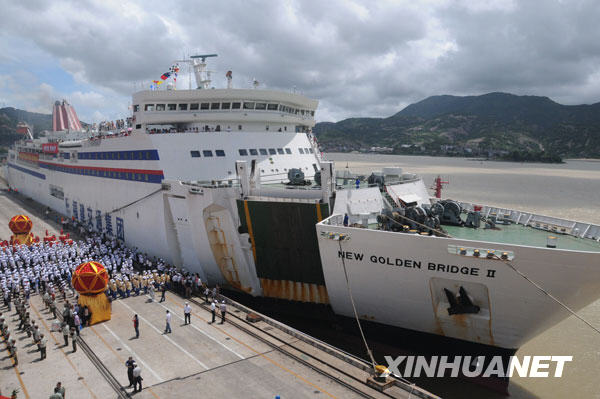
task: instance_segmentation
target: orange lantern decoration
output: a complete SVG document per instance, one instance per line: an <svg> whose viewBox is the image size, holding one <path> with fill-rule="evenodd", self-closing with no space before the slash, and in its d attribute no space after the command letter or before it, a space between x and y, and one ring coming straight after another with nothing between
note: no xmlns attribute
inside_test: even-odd
<svg viewBox="0 0 600 399"><path fill-rule="evenodd" d="M108 273L102 264L92 261L90 261L79 265L75 270L72 276L72 283L74 288L81 294L97 294L103 292L105 289L109 280Z"/></svg>
<svg viewBox="0 0 600 399"><path fill-rule="evenodd" d="M91 313L91 317L90 324L95 324L102 321L110 320L111 316L111 306L107 297L104 293L108 283L109 278L108 273L102 264L93 261L80 264L74 271L72 277L72 286L81 294L78 301L81 306L87 306Z"/></svg>
<svg viewBox="0 0 600 399"><path fill-rule="evenodd" d="M11 243L16 244L22 244L29 245L34 242L34 238L32 233L30 233L33 226L31 219L28 216L20 214L22 215L17 215L10 219L9 224L8 223L10 230L15 234L11 238Z"/></svg>

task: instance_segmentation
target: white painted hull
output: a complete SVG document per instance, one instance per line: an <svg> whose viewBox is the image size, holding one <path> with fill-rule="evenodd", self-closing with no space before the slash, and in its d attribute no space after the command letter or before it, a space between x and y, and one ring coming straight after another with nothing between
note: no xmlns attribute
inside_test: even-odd
<svg viewBox="0 0 600 399"><path fill-rule="evenodd" d="M511 262L523 273L576 311L581 309L600 297L600 253L583 252L471 241L347 227L328 224L335 216L316 225L325 279L332 307L337 314L354 317L343 269L343 256L359 318L408 329L509 349L517 349L527 341L569 316L568 312L501 261L460 255L449 251L449 246L468 247L494 250L513 252L515 257ZM482 309L478 314L448 315L449 304L443 289L447 288L455 294L462 285L476 305ZM329 233L345 233L351 238L347 241L336 241L323 235ZM448 265L458 266L458 272L448 272Z"/></svg>

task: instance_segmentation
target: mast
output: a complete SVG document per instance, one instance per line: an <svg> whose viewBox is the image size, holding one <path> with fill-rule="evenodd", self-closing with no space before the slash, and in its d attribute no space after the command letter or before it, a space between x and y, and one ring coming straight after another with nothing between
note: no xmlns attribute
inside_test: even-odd
<svg viewBox="0 0 600 399"><path fill-rule="evenodd" d="M190 59L179 60L175 62L186 63L193 69L196 81L197 89L209 89L211 81L211 71L206 70L206 58L213 57L217 57L217 54L205 54L199 55L190 56Z"/></svg>

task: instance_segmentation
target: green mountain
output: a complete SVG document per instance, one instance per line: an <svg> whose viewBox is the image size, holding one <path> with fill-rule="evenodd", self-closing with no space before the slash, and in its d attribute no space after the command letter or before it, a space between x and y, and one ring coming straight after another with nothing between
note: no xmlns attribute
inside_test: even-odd
<svg viewBox="0 0 600 399"><path fill-rule="evenodd" d="M52 126L52 119L51 115L45 114L35 113L17 109L10 107L0 109L0 146L9 146L15 141L24 137L16 133L16 127L18 122L26 122L31 127L34 134L35 135L44 130L51 130Z"/></svg>
<svg viewBox="0 0 600 399"><path fill-rule="evenodd" d="M430 97L408 106L389 118L351 118L336 123L326 122L316 124L314 131L325 151L368 150L372 147L388 147L393 153L409 153L437 155L481 155L485 156L504 155L514 152L555 154L567 157L589 157L600 158L600 104L567 106L559 104L546 97L532 96L520 96L504 93L491 93L482 95L461 97L446 95Z"/></svg>

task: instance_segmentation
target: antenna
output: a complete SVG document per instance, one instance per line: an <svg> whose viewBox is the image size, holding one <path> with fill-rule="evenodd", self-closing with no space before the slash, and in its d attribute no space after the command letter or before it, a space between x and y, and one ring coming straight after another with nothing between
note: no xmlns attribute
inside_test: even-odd
<svg viewBox="0 0 600 399"><path fill-rule="evenodd" d="M211 81L210 76L210 71L206 71L206 64L205 59L211 57L217 57L217 54L205 54L203 55L198 55L190 56L190 59L179 60L175 62L185 63L189 65L191 75L191 69L193 69L195 75L197 87L199 89L209 89ZM190 90L191 88L191 76L190 77Z"/></svg>
<svg viewBox="0 0 600 399"><path fill-rule="evenodd" d="M204 55L200 55L190 56L191 59L196 59L200 58L202 63L205 63L206 58L212 57L216 57L219 55L215 54L206 54Z"/></svg>

